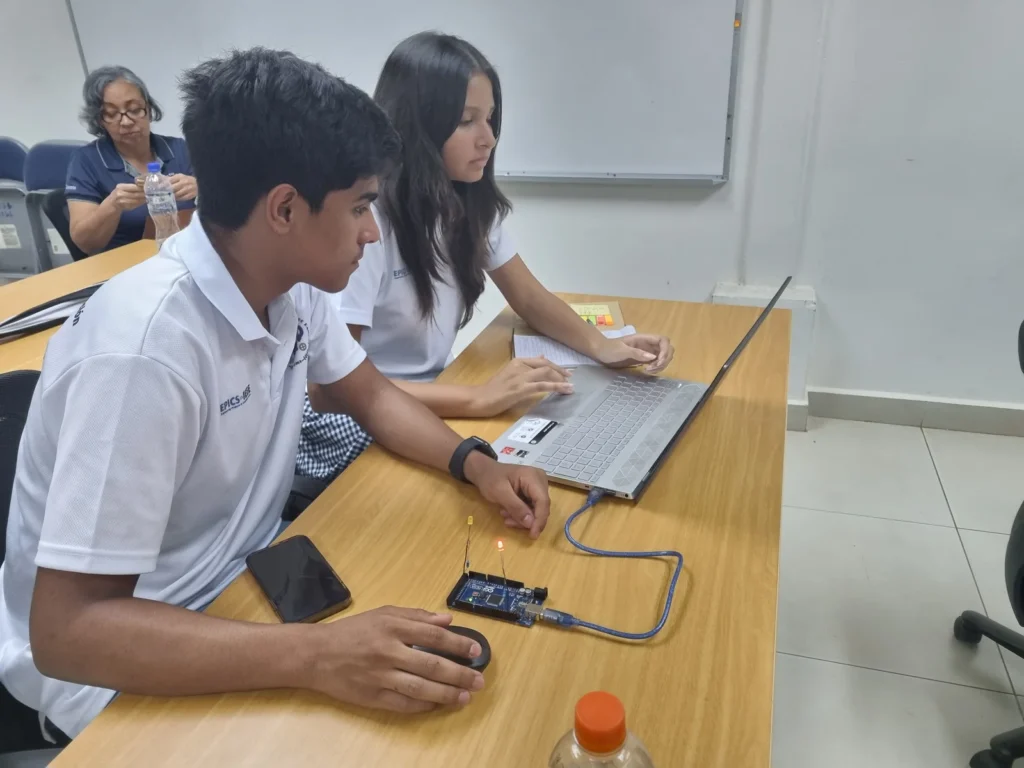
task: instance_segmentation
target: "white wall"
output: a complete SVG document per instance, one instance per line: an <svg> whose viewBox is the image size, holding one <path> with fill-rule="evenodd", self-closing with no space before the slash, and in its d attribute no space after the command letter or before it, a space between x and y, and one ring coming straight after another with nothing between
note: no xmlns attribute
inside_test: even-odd
<svg viewBox="0 0 1024 768"><path fill-rule="evenodd" d="M718 280L777 285L788 272L816 290L819 306L808 386L898 393L913 396L1024 403L1024 381L1016 359L1016 332L1024 316L1024 106L1017 78L1024 67L1017 31L1024 22L1024 6L1014 0L766 0L748 5L732 183L709 194L672 190L508 186L518 210L513 224L524 256L550 287L668 298L704 299Z"/></svg>
<svg viewBox="0 0 1024 768"><path fill-rule="evenodd" d="M1024 68L1019 32L1024 19L1024 6L1017 0L835 0L824 63L821 111L802 271L820 292L819 338L812 364L811 379L817 385L1012 402L1024 402L1024 382L1016 357L1016 332L1024 316L1024 138L1020 133L1024 118L1019 77Z"/></svg>
<svg viewBox="0 0 1024 768"><path fill-rule="evenodd" d="M617 186L508 184L516 210L510 225L529 264L550 288L693 300L707 299L717 281L777 284L790 272L817 291L818 316L808 385L1024 404L1024 379L1016 365L1015 333L1024 315L1024 140L1017 133L1024 120L1024 100L1014 79L1024 68L1024 49L1017 49L1014 30L1024 27L1024 3L1007 0L747 0L731 183L714 190ZM56 36L64 53L48 66L44 86L0 84L2 103L0 133L16 133L8 104L19 104L27 118L17 118L23 141L72 134L81 79L61 0L2 0L5 20L13 6L22 19L13 57L5 44L0 62L30 60ZM502 304L490 287L469 332L483 326ZM87 60L98 63L103 53L86 51ZM643 125L631 140L643 140Z"/></svg>
<svg viewBox="0 0 1024 768"><path fill-rule="evenodd" d="M77 117L84 76L69 17L64 0L0 0L0 70L4 73L0 81L0 135L12 136L29 146L39 141L50 139L89 139Z"/></svg>

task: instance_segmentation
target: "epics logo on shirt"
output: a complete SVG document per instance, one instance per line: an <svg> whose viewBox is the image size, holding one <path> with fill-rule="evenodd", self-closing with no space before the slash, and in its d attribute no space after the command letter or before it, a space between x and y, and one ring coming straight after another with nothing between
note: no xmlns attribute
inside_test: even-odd
<svg viewBox="0 0 1024 768"><path fill-rule="evenodd" d="M222 415L246 403L251 394L251 385L247 385L240 395L231 397L220 404L220 413Z"/></svg>
<svg viewBox="0 0 1024 768"><path fill-rule="evenodd" d="M309 355L308 350L309 327L305 320L300 317L297 323L296 339L291 358L287 368L291 369L307 360Z"/></svg>
<svg viewBox="0 0 1024 768"><path fill-rule="evenodd" d="M395 280L407 277L409 274L409 270L410 269L406 268L399 269L393 270L393 277Z"/></svg>

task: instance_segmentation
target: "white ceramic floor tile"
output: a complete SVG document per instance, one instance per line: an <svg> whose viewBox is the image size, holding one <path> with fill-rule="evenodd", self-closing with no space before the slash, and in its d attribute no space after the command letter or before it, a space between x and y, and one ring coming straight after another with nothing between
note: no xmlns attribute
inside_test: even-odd
<svg viewBox="0 0 1024 768"><path fill-rule="evenodd" d="M1005 584L1004 569L1004 556L1009 535L963 530L960 532L973 573L981 593L987 615L1015 631L1024 632L1017 622L1009 603ZM1016 693L1024 694L1024 659L1000 648ZM992 644L990 640L983 639L981 644Z"/></svg>
<svg viewBox="0 0 1024 768"><path fill-rule="evenodd" d="M776 661L773 737L773 767L782 768L964 768L974 753L987 747L992 735L1023 725L1014 696L781 654Z"/></svg>
<svg viewBox="0 0 1024 768"><path fill-rule="evenodd" d="M784 507L782 523L777 651L1006 692L1011 691L1006 671L993 643L972 648L958 643L952 636L952 621L963 609L982 610L982 604L956 529L943 527Z"/></svg>
<svg viewBox="0 0 1024 768"><path fill-rule="evenodd" d="M787 432L783 504L804 508L950 526L954 525L921 430L913 427L811 418L806 432Z"/></svg>
<svg viewBox="0 0 1024 768"><path fill-rule="evenodd" d="M928 429L925 434L958 527L1000 533L1009 533L1014 518L1024 498L1024 438Z"/></svg>

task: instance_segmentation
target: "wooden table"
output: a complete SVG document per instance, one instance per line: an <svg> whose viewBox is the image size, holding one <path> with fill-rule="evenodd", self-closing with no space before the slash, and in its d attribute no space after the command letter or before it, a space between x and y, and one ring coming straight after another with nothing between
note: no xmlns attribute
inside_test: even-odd
<svg viewBox="0 0 1024 768"><path fill-rule="evenodd" d="M6 318L63 295L110 278L156 253L155 240L141 240L64 266L4 285L0 287L0 319ZM58 330L58 326L43 331L0 343L0 373L12 370L40 368L48 339Z"/></svg>
<svg viewBox="0 0 1024 768"><path fill-rule="evenodd" d="M615 692L626 704L629 725L646 743L661 768L768 768L770 757L780 521L790 320L786 310L772 315L639 502L604 501L575 525L575 534L594 546L619 549L679 548L687 558L669 623L655 639L639 645L541 624L528 629L473 615L457 614L457 623L481 629L492 645L494 659L485 674L487 686L465 710L412 717L361 710L300 690L170 699L121 696L64 751L54 766L347 766L393 768L432 766L542 767L558 738L571 727L577 697L596 688ZM473 490L439 473L401 462L375 446L340 476L285 534L309 534L355 595L349 614L392 603L445 611L444 599L461 573L468 515L475 515L470 556L474 570L500 572L495 541L503 537L508 577L551 589L548 605L623 630L644 631L656 624L673 564L666 561L618 561L588 556L569 546L561 531L565 518L585 500L581 491L552 486L552 517L538 542L508 532ZM679 352L667 374L708 382L756 317L757 309L619 298L626 319L641 329L659 329L672 337ZM512 316L506 312L484 331L442 376L448 382L482 382L510 357ZM242 620L272 623L276 618L247 571L213 603L210 614ZM459 432L495 439L513 416L489 420L451 422Z"/></svg>

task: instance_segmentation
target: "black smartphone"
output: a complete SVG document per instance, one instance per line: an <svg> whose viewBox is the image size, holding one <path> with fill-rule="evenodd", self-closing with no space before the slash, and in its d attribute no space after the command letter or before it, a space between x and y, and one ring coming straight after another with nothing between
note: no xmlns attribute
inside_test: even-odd
<svg viewBox="0 0 1024 768"><path fill-rule="evenodd" d="M246 559L247 565L279 617L285 623L316 622L342 610L351 604L351 593L309 538L303 535L298 535L250 554Z"/></svg>

